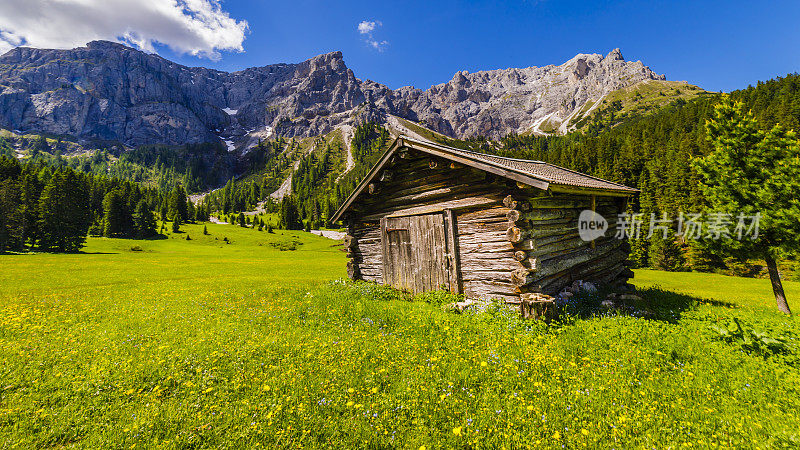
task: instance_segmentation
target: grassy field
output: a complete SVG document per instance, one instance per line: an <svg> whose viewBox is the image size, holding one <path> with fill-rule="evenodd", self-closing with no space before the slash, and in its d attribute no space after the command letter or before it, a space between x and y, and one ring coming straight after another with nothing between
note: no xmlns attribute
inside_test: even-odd
<svg viewBox="0 0 800 450"><path fill-rule="evenodd" d="M83 255L0 255L0 447L177 448L220 447L483 447L487 448L778 447L800 446L800 376L797 343L800 321L776 313L767 281L707 275L636 271L647 318L595 308L601 298L588 298L578 314L553 325L522 321L498 307L485 314L455 314L440 307L446 296L433 294L412 299L376 285L338 282L344 275L344 255L335 242L300 232L267 233L232 226L208 224L209 236L202 236L202 226L184 226L186 232L154 241L90 239ZM723 339L711 326L726 326L736 317L745 330L785 340L781 347L760 346L734 336ZM789 298L799 310L799 283L786 283Z"/></svg>

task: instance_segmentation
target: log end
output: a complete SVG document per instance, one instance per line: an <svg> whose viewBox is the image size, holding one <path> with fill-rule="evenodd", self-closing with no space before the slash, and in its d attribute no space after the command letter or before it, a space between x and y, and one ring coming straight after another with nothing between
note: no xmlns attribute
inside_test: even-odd
<svg viewBox="0 0 800 450"><path fill-rule="evenodd" d="M524 286L529 284L533 281L530 270L526 268L515 269L512 273L511 280L513 285L520 286Z"/></svg>
<svg viewBox="0 0 800 450"><path fill-rule="evenodd" d="M512 209L517 209L518 202L510 195L508 195L503 199L503 203L507 208Z"/></svg>
<svg viewBox="0 0 800 450"><path fill-rule="evenodd" d="M509 241L514 244L521 242L523 239L523 233L521 229L515 226L514 226L507 229L506 236Z"/></svg>

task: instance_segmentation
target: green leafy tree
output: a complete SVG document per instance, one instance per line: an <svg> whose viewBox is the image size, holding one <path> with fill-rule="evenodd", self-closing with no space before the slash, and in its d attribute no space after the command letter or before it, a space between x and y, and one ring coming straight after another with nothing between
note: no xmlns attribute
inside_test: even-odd
<svg viewBox="0 0 800 450"><path fill-rule="evenodd" d="M33 243L37 241L38 237L38 231L37 227L39 215L39 200L44 186L37 174L32 171L28 171L20 180L20 188L21 202L19 211L21 222L21 237L24 244L27 241ZM51 176L48 172L44 171L40 174L44 177Z"/></svg>
<svg viewBox="0 0 800 450"><path fill-rule="evenodd" d="M721 103L715 107L711 118L706 123L708 138L713 146L713 151L705 157L693 159L693 166L700 176L702 191L710 207L715 211L739 214L746 217L760 216L757 239L726 239L714 241L711 245L718 251L744 259L755 257L765 259L777 304L780 311L790 315L790 310L783 288L776 261L779 257L793 254L800 246L800 205L795 199L800 190L800 145L794 133L776 124L767 132L759 131L753 114L745 109L744 104L725 97Z"/></svg>

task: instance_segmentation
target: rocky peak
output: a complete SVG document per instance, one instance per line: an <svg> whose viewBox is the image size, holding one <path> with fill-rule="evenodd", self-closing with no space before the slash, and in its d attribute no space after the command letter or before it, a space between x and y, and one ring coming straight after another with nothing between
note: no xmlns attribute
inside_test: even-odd
<svg viewBox="0 0 800 450"><path fill-rule="evenodd" d="M588 101L596 101L612 91L648 79L664 79L663 75L656 74L640 62L625 62L619 49L615 49L605 57L599 54L579 54L559 66L551 66L483 71L473 73L459 72L446 84L434 86L426 91L402 89L393 92L392 105L399 106L396 114L420 122L438 132L449 136L463 138L482 136L498 138L510 133L564 133L570 129L570 121Z"/></svg>
<svg viewBox="0 0 800 450"><path fill-rule="evenodd" d="M619 48L615 48L615 49L608 53L608 55L604 58L608 60L619 61L624 61L624 59Z"/></svg>
<svg viewBox="0 0 800 450"><path fill-rule="evenodd" d="M118 51L127 51L140 52L137 50L120 43L104 40L95 40L90 42L86 44L86 48L95 50Z"/></svg>

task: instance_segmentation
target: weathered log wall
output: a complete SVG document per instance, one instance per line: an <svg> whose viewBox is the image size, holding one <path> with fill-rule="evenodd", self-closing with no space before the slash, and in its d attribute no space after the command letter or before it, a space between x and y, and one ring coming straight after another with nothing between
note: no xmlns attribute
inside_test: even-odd
<svg viewBox="0 0 800 450"><path fill-rule="evenodd" d="M513 282L524 292L539 292L554 295L577 279L605 284L624 284L633 274L627 267L627 258L630 250L627 241L615 238L617 215L624 210L624 200L617 197L565 194L546 195L540 191L525 189L513 196L508 197L505 202L515 207L508 215L509 225L506 236L515 249L515 258L521 265L513 274ZM594 210L609 221L605 236L590 242L581 240L578 229L578 217L582 210Z"/></svg>
<svg viewBox="0 0 800 450"><path fill-rule="evenodd" d="M577 279L617 284L626 282L633 274L625 265L629 250L626 241L613 238L617 214L624 209L624 200L617 197L554 193L517 185L512 181L416 151L405 151L395 156L353 204L347 216L348 230L346 245L350 259L348 270L351 277L381 283L383 279L381 231L381 218L432 213L451 209L454 226L448 239L457 241L456 248L448 250L451 258L457 255L457 261L450 260L450 266L458 268L457 278L450 280L451 290L462 292L469 298L500 298L510 303L519 303L521 293L538 292L554 295ZM577 226L580 212L592 208L610 221L606 237L588 243L580 239Z"/></svg>
<svg viewBox="0 0 800 450"><path fill-rule="evenodd" d="M478 170L455 164L443 159L413 152L397 158L370 185L353 206L349 219L347 244L350 261L347 265L352 278L383 283L382 268L380 218L431 213L449 209L453 210L454 235L449 236L449 241L456 241L454 254L459 259L449 263L458 268L457 278L450 280L451 290L464 293L468 298L481 298L498 297L513 300L518 298L519 292L509 279L514 268L513 247L505 238L509 208L501 204L506 190L514 188L514 183Z"/></svg>
<svg viewBox="0 0 800 450"><path fill-rule="evenodd" d="M516 302L519 298L519 291L512 281L512 273L519 264L514 258L514 248L506 238L508 223L507 215L510 210L499 200L493 205L472 211L464 211L458 214L456 219L463 291L466 297L480 299L500 298L507 301Z"/></svg>

